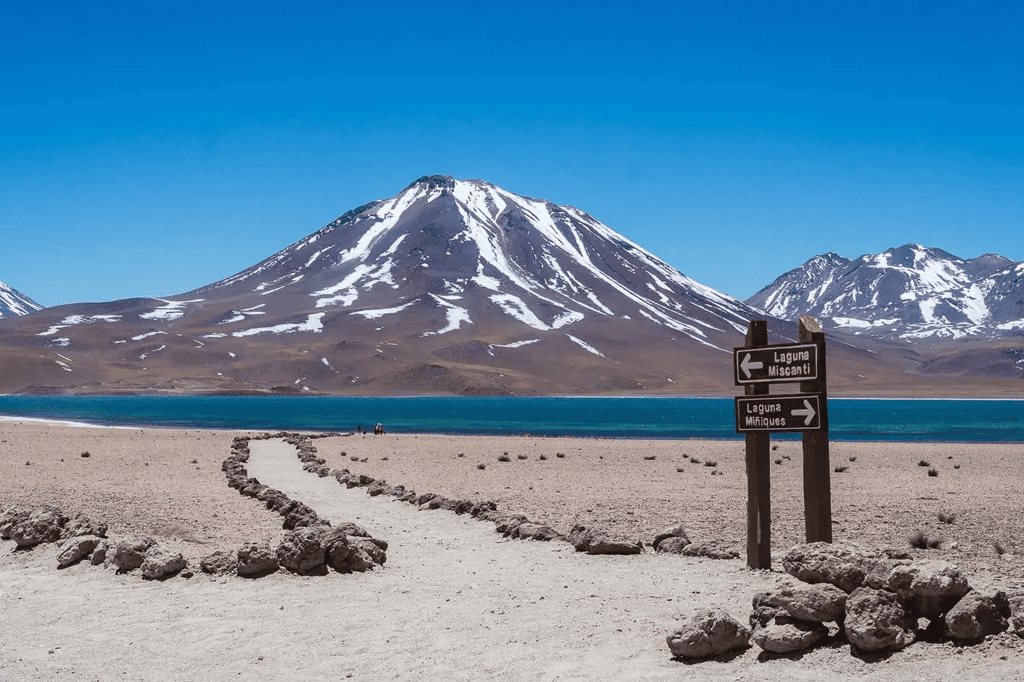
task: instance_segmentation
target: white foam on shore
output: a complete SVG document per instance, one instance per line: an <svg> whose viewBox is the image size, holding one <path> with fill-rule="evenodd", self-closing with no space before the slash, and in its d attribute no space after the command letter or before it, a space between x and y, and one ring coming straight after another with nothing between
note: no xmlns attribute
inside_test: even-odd
<svg viewBox="0 0 1024 682"><path fill-rule="evenodd" d="M22 422L26 422L37 425L47 425L80 428L96 428L137 430L147 427L107 425L97 424L67 420L1 415L0 416L0 423Z"/></svg>

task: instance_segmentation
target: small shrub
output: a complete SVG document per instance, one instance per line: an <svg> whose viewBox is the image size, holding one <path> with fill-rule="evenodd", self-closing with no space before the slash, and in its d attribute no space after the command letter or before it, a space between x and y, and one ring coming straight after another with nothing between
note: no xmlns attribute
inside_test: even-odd
<svg viewBox="0 0 1024 682"><path fill-rule="evenodd" d="M80 456L83 458L88 458L91 456L89 451L83 451Z"/></svg>
<svg viewBox="0 0 1024 682"><path fill-rule="evenodd" d="M849 459L850 462L855 462L857 459L857 457L855 456L850 456Z"/></svg>
<svg viewBox="0 0 1024 682"><path fill-rule="evenodd" d="M510 462L511 460L507 453L498 457L498 461L501 462Z"/></svg>
<svg viewBox="0 0 1024 682"><path fill-rule="evenodd" d="M457 457L462 458L465 456L464 453L458 453Z"/></svg>
<svg viewBox="0 0 1024 682"><path fill-rule="evenodd" d="M353 462L358 462L359 460L360 459L356 456L351 456L350 459Z"/></svg>
<svg viewBox="0 0 1024 682"><path fill-rule="evenodd" d="M382 456L382 461L388 461L389 457L387 456L383 457Z"/></svg>
<svg viewBox="0 0 1024 682"><path fill-rule="evenodd" d="M677 467L676 471L679 473L683 473L684 472L684 468L682 467Z"/></svg>
<svg viewBox="0 0 1024 682"><path fill-rule="evenodd" d="M938 519L941 523L950 524L954 523L956 518L955 514L949 514L949 515L940 512L938 515Z"/></svg>
<svg viewBox="0 0 1024 682"><path fill-rule="evenodd" d="M775 464L780 465L782 464L783 460L780 458L774 460Z"/></svg>
<svg viewBox="0 0 1024 682"><path fill-rule="evenodd" d="M954 469L960 469L960 464L955 464L954 467Z"/></svg>
<svg viewBox="0 0 1024 682"><path fill-rule="evenodd" d="M702 462L699 459L691 457L690 461L694 464L699 464Z"/></svg>
<svg viewBox="0 0 1024 682"><path fill-rule="evenodd" d="M938 549L941 547L943 540L938 538L929 538L923 531L919 531L910 537L908 541L911 547L922 549Z"/></svg>
<svg viewBox="0 0 1024 682"><path fill-rule="evenodd" d="M197 459L194 459L189 463L194 464L198 464L198 463Z"/></svg>
<svg viewBox="0 0 1024 682"><path fill-rule="evenodd" d="M648 456L644 456L643 459L648 461L655 460L656 458L656 456L652 455Z"/></svg>
<svg viewBox="0 0 1024 682"><path fill-rule="evenodd" d="M778 450L779 446L780 445L774 444L771 447L772 451L774 451Z"/></svg>
<svg viewBox="0 0 1024 682"><path fill-rule="evenodd" d="M367 457L360 459L359 462L364 463L368 462L368 457Z"/></svg>
<svg viewBox="0 0 1024 682"><path fill-rule="evenodd" d="M790 460L791 460L791 457L788 455L783 455L783 459Z"/></svg>
<svg viewBox="0 0 1024 682"><path fill-rule="evenodd" d="M840 466L836 466L833 472L840 473L847 471L849 467L844 465Z"/></svg>
<svg viewBox="0 0 1024 682"><path fill-rule="evenodd" d="M548 459L546 455L545 454L541 454L538 458L542 461L546 461Z"/></svg>
<svg viewBox="0 0 1024 682"><path fill-rule="evenodd" d="M486 467L487 466L483 463L479 463L476 467L480 470L484 470Z"/></svg>
<svg viewBox="0 0 1024 682"><path fill-rule="evenodd" d="M716 462L718 461L708 460L704 462L704 466L707 467L717 467L718 463Z"/></svg>
<svg viewBox="0 0 1024 682"><path fill-rule="evenodd" d="M516 455L518 460L526 460L527 458L527 456L523 454Z"/></svg>
<svg viewBox="0 0 1024 682"><path fill-rule="evenodd" d="M717 469L713 469L711 473L712 476L717 475L724 475L722 471Z"/></svg>
<svg viewBox="0 0 1024 682"><path fill-rule="evenodd" d="M993 548L997 554L997 555L1001 556L1006 553L1007 549L999 540L992 541Z"/></svg>
<svg viewBox="0 0 1024 682"><path fill-rule="evenodd" d="M939 473L937 469L931 467L928 471L928 476L933 477L937 477Z"/></svg>
<svg viewBox="0 0 1024 682"><path fill-rule="evenodd" d="M563 458L565 457L564 453L558 452L560 453L556 453L556 457L559 458ZM603 456L600 458L603 459Z"/></svg>
<svg viewBox="0 0 1024 682"><path fill-rule="evenodd" d="M953 457L952 455L950 455L946 457L950 460L954 458Z"/></svg>
<svg viewBox="0 0 1024 682"><path fill-rule="evenodd" d="M926 460L922 459L916 464L921 467L927 467L932 466L929 464L931 463Z"/></svg>

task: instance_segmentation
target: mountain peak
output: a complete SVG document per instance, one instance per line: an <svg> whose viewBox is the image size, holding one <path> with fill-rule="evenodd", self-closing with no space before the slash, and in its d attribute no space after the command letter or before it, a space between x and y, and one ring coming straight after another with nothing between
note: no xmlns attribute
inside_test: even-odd
<svg viewBox="0 0 1024 682"><path fill-rule="evenodd" d="M795 320L799 314L814 314L827 326L885 338L926 338L1018 335L1024 327L1020 302L1024 287L1012 261L991 253L966 261L939 248L910 243L875 254L864 255L853 261L831 258L832 254L812 258L802 266L784 274L745 302L784 319Z"/></svg>
<svg viewBox="0 0 1024 682"><path fill-rule="evenodd" d="M23 316L43 309L43 306L37 303L27 296L17 290L0 281L0 318L11 316Z"/></svg>

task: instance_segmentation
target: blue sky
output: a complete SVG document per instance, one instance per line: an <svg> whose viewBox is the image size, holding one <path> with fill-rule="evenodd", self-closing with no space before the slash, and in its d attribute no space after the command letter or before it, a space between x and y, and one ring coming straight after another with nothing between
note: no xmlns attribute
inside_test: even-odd
<svg viewBox="0 0 1024 682"><path fill-rule="evenodd" d="M179 293L227 277L318 229L353 206L395 194L420 175L437 173L488 180L511 191L584 209L697 280L742 299L817 253L835 251L850 258L915 241L970 258L990 251L1024 261L1024 11L1018 3L887 2L462 3L347 3L185 2L0 3L0 279L46 305Z"/></svg>

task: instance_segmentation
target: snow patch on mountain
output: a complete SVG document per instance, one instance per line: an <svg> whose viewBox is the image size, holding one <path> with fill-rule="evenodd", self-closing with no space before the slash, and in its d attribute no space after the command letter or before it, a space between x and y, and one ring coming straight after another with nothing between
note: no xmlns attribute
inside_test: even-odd
<svg viewBox="0 0 1024 682"><path fill-rule="evenodd" d="M0 318L8 316L24 316L43 309L43 307L25 295L15 289L0 281Z"/></svg>

